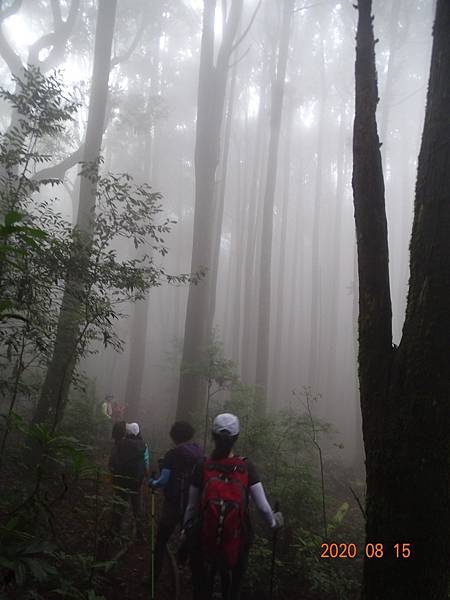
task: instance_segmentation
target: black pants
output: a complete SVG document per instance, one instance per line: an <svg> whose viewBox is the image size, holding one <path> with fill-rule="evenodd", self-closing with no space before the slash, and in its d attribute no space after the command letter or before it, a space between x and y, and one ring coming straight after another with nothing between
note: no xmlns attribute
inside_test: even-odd
<svg viewBox="0 0 450 600"><path fill-rule="evenodd" d="M212 600L214 589L214 582L216 577L220 575L222 594L222 600L239 600L241 593L244 578L248 563L248 550L241 551L241 555L236 566L232 569L222 569L214 565L210 565L204 561L199 551L192 554L190 560L193 584L193 600Z"/></svg>
<svg viewBox="0 0 450 600"><path fill-rule="evenodd" d="M125 488L115 489L115 494L123 503L117 503L113 509L112 528L115 533L119 534L122 528L123 519L127 508L127 503L131 504L132 511L135 522L136 532L136 538L143 538L143 526L142 503L141 488L140 485L138 489L127 489Z"/></svg>
<svg viewBox="0 0 450 600"><path fill-rule="evenodd" d="M170 502L165 499L163 505L161 515L159 520L155 546L155 579L158 579L163 566L165 547L176 527L181 522L182 516L181 506L180 502Z"/></svg>

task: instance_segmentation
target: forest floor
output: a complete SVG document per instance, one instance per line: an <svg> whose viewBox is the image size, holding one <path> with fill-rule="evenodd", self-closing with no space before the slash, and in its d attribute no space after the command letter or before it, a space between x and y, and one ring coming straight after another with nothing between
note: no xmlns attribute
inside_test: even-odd
<svg viewBox="0 0 450 600"><path fill-rule="evenodd" d="M108 582L109 588L105 593L107 600L122 600L126 599L139 600L151 600L151 545L146 542L130 545L126 553L122 556L117 565L112 571ZM175 574L171 561L166 560L160 579L155 587L155 600L191 600L192 594L188 573L184 570L178 572L182 584L177 596L175 584Z"/></svg>
<svg viewBox="0 0 450 600"><path fill-rule="evenodd" d="M10 498L16 497L16 506L29 496L25 503L29 508L28 514L33 514L39 507L46 509L39 512L42 530L48 534L48 540L63 554L58 559L59 580L69 582L76 590L94 589L107 600L151 600L151 522L147 500L146 504L146 541L139 543L132 539L133 519L129 506L126 514L120 538L111 536L110 526L113 491L110 481L98 471L89 478L67 488L55 470L50 479L45 481L45 493L41 494L39 503L33 497L33 486L26 485L18 464L9 459L0 475L0 489L7 491ZM192 589L189 567L177 568L174 560L167 557L161 577L155 588L155 600L192 600ZM328 471L334 473L327 483L329 491L335 499L335 506L330 508L331 515L344 500L349 500L348 481L354 480L353 475L337 468L335 473L330 467ZM353 502L343 526L349 539L356 542L363 531L362 518L357 505ZM325 596L289 585L291 592L283 595L283 600L322 600ZM23 596L13 581L4 586L0 580L0 596L6 592L6 598L13 600ZM55 594L46 594L45 585L35 586L45 599L56 598ZM0 509L0 528L8 519L8 511ZM349 564L348 577L360 578L355 571L356 564ZM255 600L255 595L243 590L242 600ZM158 510L163 498L157 495L155 524L158 522ZM356 592L341 596L348 600L359 597ZM105 462L104 457L97 462L97 467L103 467ZM110 563L105 572L100 565L103 563ZM93 562L99 564L99 570L95 571ZM260 592L257 600L265 600ZM176 590L176 574L178 579L178 594ZM30 532L36 529L30 526Z"/></svg>

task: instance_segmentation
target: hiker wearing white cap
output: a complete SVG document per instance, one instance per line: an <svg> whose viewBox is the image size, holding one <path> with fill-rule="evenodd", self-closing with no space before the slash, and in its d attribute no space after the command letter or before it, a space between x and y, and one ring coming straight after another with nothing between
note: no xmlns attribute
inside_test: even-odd
<svg viewBox="0 0 450 600"><path fill-rule="evenodd" d="M198 463L194 471L189 490L189 501L184 517L184 531L191 549L190 558L193 578L194 600L211 600L213 593L214 579L217 572L221 575L223 599L238 600L247 566L249 551L253 537L248 508L250 496L272 530L282 527L283 521L281 513L272 511L253 463L247 459L234 454L233 448L238 438L240 429L238 416L228 413L223 413L216 416L212 426L212 435L215 449L207 460Z"/></svg>
<svg viewBox="0 0 450 600"><path fill-rule="evenodd" d="M139 425L138 423L126 423L126 431L127 437L131 439L135 438L143 440ZM145 444L144 459L145 471L145 475L147 478L149 474L150 462L150 454L149 449L147 444Z"/></svg>

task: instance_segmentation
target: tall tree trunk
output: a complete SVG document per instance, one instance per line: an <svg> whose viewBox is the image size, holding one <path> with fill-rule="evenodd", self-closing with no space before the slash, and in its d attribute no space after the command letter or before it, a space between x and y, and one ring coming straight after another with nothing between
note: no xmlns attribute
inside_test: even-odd
<svg viewBox="0 0 450 600"><path fill-rule="evenodd" d="M129 354L127 380L125 392L126 416L129 421L138 419L141 411L142 391L147 354L149 312L150 308L150 295L148 291L143 301L134 302L130 337L129 342L130 349ZM150 178L153 187L159 188L157 180L159 164L158 158L159 154L158 142L160 137L158 123L152 123L145 137L141 168L141 178L143 182ZM154 43L148 106L148 119L151 123L151 97L161 91L161 78L159 69L160 61L159 41L157 36ZM148 248L140 247L141 256L148 252Z"/></svg>
<svg viewBox="0 0 450 600"><path fill-rule="evenodd" d="M244 246L245 231L244 206L245 199L248 198L249 180L249 172L246 168L246 162L249 158L249 131L248 101L246 105L244 142L238 146L236 171L237 170L238 187L237 198L234 222L236 243L235 252L235 264L233 284L233 308L232 313L233 322L228 324L231 329L231 358L239 367L240 363L241 333L242 313L241 309L242 303L242 298L244 270L243 252Z"/></svg>
<svg viewBox="0 0 450 600"><path fill-rule="evenodd" d="M62 417L77 359L77 355L80 343L81 305L79 297L83 284L83 266L87 263L92 242L97 184L94 177L81 176L78 212L76 228L81 235L84 246L83 250L73 256L73 263L77 268L77 276L69 273L66 281L59 318L53 355L48 368L33 421L40 422L50 420L55 425ZM94 62L83 161L94 165L99 158L105 119L112 46L117 0L99 0L95 42Z"/></svg>
<svg viewBox="0 0 450 600"><path fill-rule="evenodd" d="M313 391L317 393L319 382L318 377L320 366L320 329L322 316L321 311L321 278L320 249L320 225L323 189L324 172L325 132L326 96L327 92L325 76L325 66L324 43L322 38L319 62L320 82L320 90L318 124L317 153L317 161L315 185L312 242L311 283L310 339L308 377L308 385L312 387Z"/></svg>
<svg viewBox="0 0 450 600"><path fill-rule="evenodd" d="M217 283L221 241L222 227L228 171L229 153L231 137L231 130L233 115L234 101L236 81L237 65L235 64L232 71L231 83L229 90L224 132L224 140L221 164L220 180L216 189L218 197L215 204L216 210L214 229L214 238L213 257L211 269L209 276L211 289L209 315L208 334L212 330L215 312L216 304Z"/></svg>
<svg viewBox="0 0 450 600"><path fill-rule="evenodd" d="M334 211L330 262L331 262L331 279L329 288L332 296L332 301L330 302L328 328L328 336L327 381L326 390L329 395L332 391L336 381L337 353L337 331L339 316L339 297L340 299L339 286L342 285L340 274L341 260L342 234L342 223L344 182L346 178L346 169L347 165L346 156L346 146L345 139L347 128L347 123L345 115L345 106L342 106L337 149L336 175L335 207Z"/></svg>
<svg viewBox="0 0 450 600"><path fill-rule="evenodd" d="M384 553L381 559L365 560L363 590L364 600L422 598L445 600L448 594L449 556L449 453L450 429L448 403L450 392L450 370L447 363L450 350L450 204L447 197L450 186L450 122L447 115L450 101L450 3L446 0L437 0L433 46L425 121L418 167L413 230L410 248L411 276L403 335L398 349L392 348L391 313L388 271L388 254L382 169L375 115L377 100L374 43L371 15L371 0L358 0L359 11L355 75L356 85L353 186L358 250L359 294L359 373L367 474L366 530L367 542L383 544ZM403 559L402 554L409 551L412 556ZM400 558L396 558L396 543Z"/></svg>
<svg viewBox="0 0 450 600"><path fill-rule="evenodd" d="M303 283L305 279L305 263L304 259L305 251L304 218L304 199L301 192L296 194L295 203L294 230L296 234L294 238L293 257L289 279L292 283L290 287L286 314L292 316L287 332L285 347L287 350L285 355L286 359L283 364L282 395L289 393L300 384L299 369L303 362L304 356L297 352L299 337L301 340L302 325L304 313L304 302ZM299 163L297 167L298 179L298 189L302 190L303 165Z"/></svg>
<svg viewBox="0 0 450 600"><path fill-rule="evenodd" d="M271 269L273 222L273 211L278 159L278 152L286 70L289 46L290 26L293 10L293 0L284 0L282 22L280 30L278 57L276 74L272 82L271 97L270 135L267 163L264 202L261 247L257 341L256 372L256 383L266 394L268 381L271 298Z"/></svg>
<svg viewBox="0 0 450 600"><path fill-rule="evenodd" d="M242 0L233 0L224 27L221 44L214 65L214 27L216 0L205 0L199 76L195 156L195 210L191 271L197 271L202 267L211 270L214 244L215 194L215 175L220 153L220 135L223 117L225 94L230 58L242 11ZM189 369L200 365L204 360L208 343L211 303L211 276L209 272L199 284L190 286L187 306L185 332L177 411L177 418L189 418L203 408L206 397L206 380L199 375L190 373Z"/></svg>
<svg viewBox="0 0 450 600"><path fill-rule="evenodd" d="M254 349L253 345L254 329L254 324L256 276L255 259L258 227L257 210L257 199L260 189L260 176L263 159L263 147L265 116L265 105L270 69L268 60L263 60L263 69L259 94L259 105L258 110L251 182L249 188L249 204L246 212L244 266L244 283L242 317L241 366L241 378L247 384L254 384Z"/></svg>
<svg viewBox="0 0 450 600"><path fill-rule="evenodd" d="M293 130L292 124L294 108L292 99L290 97L286 119L286 123L283 183L284 186L281 212L280 245L280 250L278 268L278 278L276 290L276 317L275 322L274 359L271 380L271 386L272 394L277 405L280 405L281 388L280 390L282 357L282 343L286 312L284 307L287 300L285 287L287 266L286 258L287 250L288 214L289 203L291 186L290 185L292 130Z"/></svg>

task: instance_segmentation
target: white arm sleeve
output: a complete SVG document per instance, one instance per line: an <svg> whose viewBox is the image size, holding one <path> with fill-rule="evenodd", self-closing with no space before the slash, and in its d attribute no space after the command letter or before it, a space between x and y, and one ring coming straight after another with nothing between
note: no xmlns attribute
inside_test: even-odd
<svg viewBox="0 0 450 600"><path fill-rule="evenodd" d="M196 487L191 485L189 488L188 504L185 511L183 521L183 527L185 527L186 523L192 519L196 516L198 512L200 495L200 490Z"/></svg>
<svg viewBox="0 0 450 600"><path fill-rule="evenodd" d="M264 489L261 482L259 482L249 487L251 496L253 499L257 507L270 527L272 528L276 527L276 521L271 507L266 497Z"/></svg>

